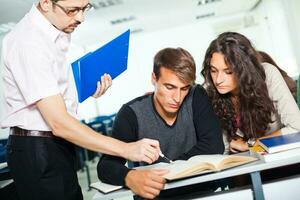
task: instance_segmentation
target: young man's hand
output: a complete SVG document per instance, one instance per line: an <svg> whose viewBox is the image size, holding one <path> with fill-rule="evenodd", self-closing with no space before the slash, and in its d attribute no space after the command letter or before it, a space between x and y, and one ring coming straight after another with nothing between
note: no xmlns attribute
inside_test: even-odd
<svg viewBox="0 0 300 200"><path fill-rule="evenodd" d="M160 192L164 187L165 183L165 179L163 177L167 172L168 174L168 170L160 169L162 170L157 169L153 169L149 170L130 170L125 178L125 183L127 187L131 189L134 193L144 198L149 199L153 199L160 194Z"/></svg>
<svg viewBox="0 0 300 200"><path fill-rule="evenodd" d="M123 154L121 156L127 159L127 160L143 162L150 164L156 161L159 157L159 153L161 152L159 144L160 143L156 140L150 139L144 138L146 139L142 139L136 142L127 143L123 143L125 144L123 151L124 150Z"/></svg>
<svg viewBox="0 0 300 200"><path fill-rule="evenodd" d="M97 88L95 92L92 96L95 98L97 98L103 95L106 91L112 84L112 79L109 74L103 74L105 75L101 76L101 84L99 80L97 83Z"/></svg>

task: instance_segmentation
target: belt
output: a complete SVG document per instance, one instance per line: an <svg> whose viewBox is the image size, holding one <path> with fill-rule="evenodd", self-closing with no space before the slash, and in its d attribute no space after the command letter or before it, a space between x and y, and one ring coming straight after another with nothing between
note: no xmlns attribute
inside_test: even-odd
<svg viewBox="0 0 300 200"><path fill-rule="evenodd" d="M28 130L22 129L18 127L11 127L10 131L10 135L19 136L26 136L43 137L55 137L51 131L42 131L32 130Z"/></svg>

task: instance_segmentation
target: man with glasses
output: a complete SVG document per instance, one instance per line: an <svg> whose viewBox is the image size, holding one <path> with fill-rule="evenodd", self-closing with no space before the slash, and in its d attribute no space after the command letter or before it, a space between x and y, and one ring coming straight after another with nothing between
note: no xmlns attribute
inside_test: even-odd
<svg viewBox="0 0 300 200"><path fill-rule="evenodd" d="M93 131L76 120L77 102L75 86L70 66L66 59L66 54L70 41L70 35L78 25L84 21L84 12L92 8L88 0L40 0L37 6L33 5L30 11L3 40L2 56L3 60L1 81L4 88L4 116L1 116L0 127L5 128L10 128L10 134L7 149L8 165L16 185L18 195L20 199L33 200L42 200L46 199L57 200L83 199L76 175L74 144L99 152L123 157L130 160L151 163L157 160L160 151L158 141L147 139L140 140L136 142L128 143L104 136ZM111 79L108 75L104 75L93 96L98 97L102 95L111 84Z"/></svg>
<svg viewBox="0 0 300 200"><path fill-rule="evenodd" d="M73 17L78 14L78 12L82 11L83 12L90 10L92 7L93 6L89 3L85 6L81 8L79 7L77 7L65 8L54 1L52 1L54 5L55 5L62 9L66 14L67 15L71 17Z"/></svg>

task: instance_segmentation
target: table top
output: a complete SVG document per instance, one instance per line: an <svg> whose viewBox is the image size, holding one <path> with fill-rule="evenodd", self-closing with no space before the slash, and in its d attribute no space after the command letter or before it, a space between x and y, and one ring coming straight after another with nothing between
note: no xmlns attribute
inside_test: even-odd
<svg viewBox="0 0 300 200"><path fill-rule="evenodd" d="M209 181L216 180L224 178L231 177L244 174L248 174L254 172L261 171L274 168L300 163L300 155L292 155L287 158L270 162L265 162L260 160L250 163L221 171L219 172L201 175L180 180L169 182L166 184L164 189L168 189L180 187L195 184L201 183ZM134 194L130 190L126 189L122 189L108 194L103 194L98 192L94 195L93 200L111 199L124 196L129 196ZM241 154L244 155L249 155L249 151Z"/></svg>

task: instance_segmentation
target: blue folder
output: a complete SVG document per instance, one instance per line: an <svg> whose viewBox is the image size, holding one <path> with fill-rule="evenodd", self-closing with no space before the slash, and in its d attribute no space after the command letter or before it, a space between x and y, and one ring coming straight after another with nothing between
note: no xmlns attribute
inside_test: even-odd
<svg viewBox="0 0 300 200"><path fill-rule="evenodd" d="M128 54L129 42L130 30L128 30L122 34L98 49L92 52L88 53L74 62L72 64L73 73L75 81L77 91L78 95L78 99L80 103L92 95L93 95L96 90L97 86L97 81L100 81L101 76L106 73L110 75L113 79L115 78L127 69Z"/></svg>

